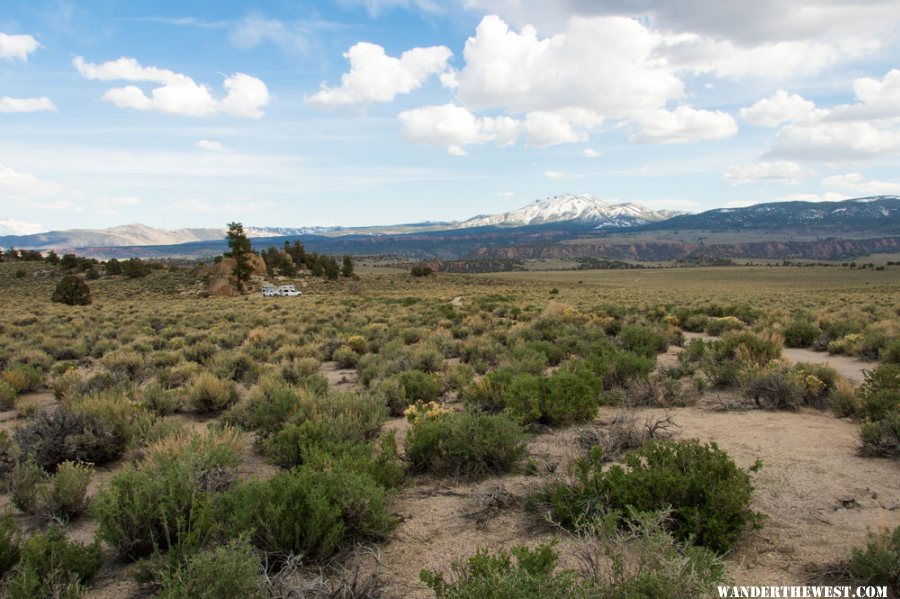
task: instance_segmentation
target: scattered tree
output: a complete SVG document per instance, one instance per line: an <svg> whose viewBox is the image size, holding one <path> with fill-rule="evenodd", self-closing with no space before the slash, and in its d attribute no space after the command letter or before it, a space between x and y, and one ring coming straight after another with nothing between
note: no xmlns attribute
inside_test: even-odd
<svg viewBox="0 0 900 599"><path fill-rule="evenodd" d="M412 276L417 277L422 277L429 276L433 274L433 270L431 267L424 265L418 265L413 267L412 267L410 272Z"/></svg>
<svg viewBox="0 0 900 599"><path fill-rule="evenodd" d="M342 259L342 265L341 272L342 276L348 278L352 276L354 271L354 266L353 261L351 255L344 255Z"/></svg>
<svg viewBox="0 0 900 599"><path fill-rule="evenodd" d="M233 222L228 224L227 242L230 250L226 255L235 259L234 273L237 279L237 286L240 291L244 291L244 282L249 281L252 273L252 268L248 256L252 251L251 243L245 232L241 223Z"/></svg>
<svg viewBox="0 0 900 599"><path fill-rule="evenodd" d="M92 303L91 293L87 284L79 277L72 275L65 275L59 282L51 297L51 301L59 303L63 303L71 306L78 305L88 305Z"/></svg>

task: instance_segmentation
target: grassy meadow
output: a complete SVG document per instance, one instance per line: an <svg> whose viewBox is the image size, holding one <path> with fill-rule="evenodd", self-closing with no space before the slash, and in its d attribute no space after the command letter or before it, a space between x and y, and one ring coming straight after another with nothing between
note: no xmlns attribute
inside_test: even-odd
<svg viewBox="0 0 900 599"><path fill-rule="evenodd" d="M772 266L521 272L413 277L402 269L358 266L355 277L329 281L300 274L295 280L302 297L208 297L204 283L188 267L164 267L136 279L104 274L90 280L91 305L71 306L49 301L66 270L43 262L0 262L0 594L4 597L310 597L314 598L713 597L716 583L785 584L855 582L900 587L900 291L900 265L876 269Z"/></svg>

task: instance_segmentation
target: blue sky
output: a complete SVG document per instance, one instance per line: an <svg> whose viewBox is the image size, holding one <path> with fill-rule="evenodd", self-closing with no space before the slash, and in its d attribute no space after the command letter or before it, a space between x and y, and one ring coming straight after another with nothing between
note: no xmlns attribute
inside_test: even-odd
<svg viewBox="0 0 900 599"><path fill-rule="evenodd" d="M266 2L6 0L0 9L0 234L65 228L98 228L134 222L165 228L220 226L235 219L256 226L361 225L456 219L513 209L539 198L568 191L684 212L788 199L825 200L900 192L900 4L895 0L865 0L852 4L833 0L683 1L567 0L347 0L336 2Z"/></svg>

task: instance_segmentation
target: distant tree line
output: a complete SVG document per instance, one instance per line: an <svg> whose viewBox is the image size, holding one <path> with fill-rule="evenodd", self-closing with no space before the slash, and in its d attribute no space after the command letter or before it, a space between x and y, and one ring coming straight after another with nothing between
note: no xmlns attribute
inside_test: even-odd
<svg viewBox="0 0 900 599"><path fill-rule="evenodd" d="M270 276L279 275L289 277L295 276L301 267L305 267L314 276L320 276L329 280L336 280L341 276L348 278L354 276L354 265L352 256L344 255L339 263L335 257L306 251L301 241L296 240L292 243L286 240L281 250L271 246L261 253Z"/></svg>

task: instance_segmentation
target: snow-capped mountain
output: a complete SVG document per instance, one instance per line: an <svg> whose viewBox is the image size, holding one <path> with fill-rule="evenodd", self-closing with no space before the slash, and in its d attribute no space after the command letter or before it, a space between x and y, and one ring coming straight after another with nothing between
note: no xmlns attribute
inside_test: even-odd
<svg viewBox="0 0 900 599"><path fill-rule="evenodd" d="M677 213L667 211L656 211L636 203L616 203L589 195L564 194L537 200L521 208L501 214L476 216L459 224L458 228L466 228L484 226L520 226L572 221L593 224L596 228L623 227L646 224L667 219Z"/></svg>

